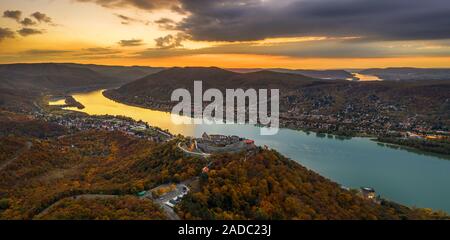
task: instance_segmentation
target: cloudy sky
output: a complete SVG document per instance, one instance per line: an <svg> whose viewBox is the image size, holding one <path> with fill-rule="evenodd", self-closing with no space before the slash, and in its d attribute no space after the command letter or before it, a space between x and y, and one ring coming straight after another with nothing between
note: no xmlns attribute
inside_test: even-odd
<svg viewBox="0 0 450 240"><path fill-rule="evenodd" d="M241 0L50 0L0 0L0 63L27 62L73 62L124 65L252 67L313 68L319 69L340 68L356 68L402 66L429 67L450 67L450 1L445 0Z"/></svg>

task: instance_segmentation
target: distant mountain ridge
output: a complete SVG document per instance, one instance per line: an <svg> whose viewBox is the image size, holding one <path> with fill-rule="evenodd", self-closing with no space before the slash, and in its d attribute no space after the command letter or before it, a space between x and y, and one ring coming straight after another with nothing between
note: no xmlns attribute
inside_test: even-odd
<svg viewBox="0 0 450 240"><path fill-rule="evenodd" d="M0 65L0 88L11 89L24 89L69 91L93 87L104 87L119 86L125 83L156 72L162 70L161 68L140 67L136 66L132 67L108 66L96 65L87 65L67 63L37 63L35 64L8 64Z"/></svg>
<svg viewBox="0 0 450 240"><path fill-rule="evenodd" d="M100 85L113 83L117 80L107 77L89 69L76 67L71 67L59 64L45 63L43 64L18 64L0 65L0 88L21 89L29 89L56 90L73 89L81 87Z"/></svg>
<svg viewBox="0 0 450 240"><path fill-rule="evenodd" d="M189 90L193 90L194 81L198 80L203 82L203 88L231 89L240 88L246 89L250 88L261 89L282 88L291 90L309 84L318 84L328 82L321 80L308 77L298 74L282 73L264 70L262 71L246 73L238 73L215 67L190 67L182 68L176 67L156 73L127 84L115 90L109 92L124 96L140 96L142 97L149 96L160 101L170 101L171 92L178 88L184 88Z"/></svg>
<svg viewBox="0 0 450 240"><path fill-rule="evenodd" d="M173 90L180 88L186 89L192 94L195 80L203 80L203 90L213 88L220 89L224 94L224 89L279 89L280 95L280 118L287 127L316 130L326 129L341 134L350 134L358 128L360 132L368 131L377 132L377 129L405 129L405 126L424 126L431 129L447 129L450 123L448 119L450 92L450 82L437 80L429 81L367 81L327 80L312 78L299 74L274 72L266 70L246 73L239 73L213 67L214 68L171 68L124 85L117 89L106 91L105 96L111 99L128 104L135 105L165 111L170 111L176 103L170 100Z"/></svg>
<svg viewBox="0 0 450 240"><path fill-rule="evenodd" d="M406 67L402 68L378 68L366 69L359 72L366 75L373 75L378 77L384 80L404 81L411 80L429 80L427 81L436 80L450 80L450 69L442 68L409 68Z"/></svg>
<svg viewBox="0 0 450 240"><path fill-rule="evenodd" d="M263 69L261 68L248 69L240 68L233 68L235 69L230 69L228 70L243 73L255 72L259 71L266 70L274 72L285 73L298 74L313 78L335 80L346 80L354 78L353 74L345 70L338 70L340 69L332 70L319 70L297 69L274 68Z"/></svg>
<svg viewBox="0 0 450 240"><path fill-rule="evenodd" d="M79 67L85 68L89 69L106 76L119 79L125 82L136 80L151 74L153 74L166 69L167 68L159 67L137 66L112 66L104 65L88 64L84 64L64 63L63 65Z"/></svg>

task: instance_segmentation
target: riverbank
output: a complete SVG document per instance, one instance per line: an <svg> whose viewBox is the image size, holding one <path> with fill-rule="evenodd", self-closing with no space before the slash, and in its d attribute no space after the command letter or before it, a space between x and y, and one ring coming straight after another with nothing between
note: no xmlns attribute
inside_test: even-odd
<svg viewBox="0 0 450 240"><path fill-rule="evenodd" d="M378 137L375 141L387 144L391 144L409 149L418 151L422 151L442 155L442 157L447 157L445 158L450 159L450 144L449 140L436 140L414 139L401 138L387 137Z"/></svg>
<svg viewBox="0 0 450 240"><path fill-rule="evenodd" d="M105 97L100 90L95 92L73 95L76 100L84 104L86 108L82 110L72 109L78 112L91 115L125 115L136 120L141 120L152 126L156 126L176 134L193 137L200 137L204 132L229 136L236 135L255 140L256 145L272 148L309 169L345 186L358 189L362 186L369 186L375 188L380 195L387 199L411 206L428 207L450 211L450 191L446 190L445 183L450 181L450 161L446 161L436 155L425 152L416 152L401 148L393 148L379 145L370 138L351 137L338 137L328 134L316 134L282 128L277 135L269 136L261 136L259 127L251 125L230 124L222 125L210 125L206 124L196 125L175 125L171 120L171 114L128 105L117 102Z"/></svg>
<svg viewBox="0 0 450 240"><path fill-rule="evenodd" d="M400 145L407 148L410 148L426 152L447 155L450 159L450 145L444 144L442 148L434 147L428 147L434 143L430 140L423 140L424 144L420 145L412 144L408 141L403 141L397 140L393 142L392 138L384 138L385 134L381 135L374 134L367 131L356 131L350 130L346 127L347 130L332 130L320 128L311 128L303 127L304 124L298 124L297 120L288 118L280 117L280 127L309 133L311 132L320 136L332 135L339 139L345 139L353 137L360 137L374 139L376 142L393 143ZM171 112L171 105L158 103L152 104L144 103L146 104L139 104L125 100L112 91L106 90L102 93L104 97L116 102L126 104L131 106L144 108L157 111L161 111L169 113ZM343 125L349 125L348 123Z"/></svg>

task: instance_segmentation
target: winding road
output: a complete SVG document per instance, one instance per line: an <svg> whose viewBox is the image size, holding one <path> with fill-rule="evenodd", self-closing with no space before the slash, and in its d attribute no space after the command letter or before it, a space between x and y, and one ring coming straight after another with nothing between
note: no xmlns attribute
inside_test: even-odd
<svg viewBox="0 0 450 240"><path fill-rule="evenodd" d="M199 177L195 177L177 184L175 189L165 194L157 199L153 198L152 193L153 191L163 187L169 186L171 184L164 184L156 187L150 190L143 196L139 197L140 199L146 198L152 200L155 204L159 205L166 215L169 220L180 220L180 217L175 213L174 209L164 204L182 193L182 189L190 184ZM44 209L44 210L34 216L33 219L38 219L48 213L51 209L59 204L66 199L106 199L124 196L125 195L115 195L93 194L81 194L79 195L71 196L60 199ZM21 150L17 153L15 157L0 166L0 170L5 167L11 162L15 160L20 154L27 150L31 148L32 144L31 142L27 142L27 145ZM177 145L179 149L188 154L205 157L209 157L211 154L191 152L181 147L181 141Z"/></svg>
<svg viewBox="0 0 450 240"><path fill-rule="evenodd" d="M181 146L181 142L180 141L177 145L179 149L186 153L190 155L199 156L207 158L211 156L211 154L206 153L202 153L189 151Z"/></svg>

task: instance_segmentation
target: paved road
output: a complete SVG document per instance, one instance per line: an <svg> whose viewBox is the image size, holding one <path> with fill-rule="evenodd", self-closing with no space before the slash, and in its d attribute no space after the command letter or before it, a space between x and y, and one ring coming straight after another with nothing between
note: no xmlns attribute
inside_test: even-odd
<svg viewBox="0 0 450 240"><path fill-rule="evenodd" d="M188 154L191 155L199 156L204 157L206 158L211 156L211 154L206 153L202 153L189 151L181 146L181 142L180 141L177 145L179 149Z"/></svg>
<svg viewBox="0 0 450 240"><path fill-rule="evenodd" d="M170 187L171 184L167 184L161 185L151 190L145 195L143 197L152 199L155 201L154 202L158 204L164 211L170 220L180 220L180 217L174 212L173 208L170 207L164 204L177 196L181 195L183 192L183 188L190 184L192 182L198 178L193 178L188 180L187 180L176 185L176 187L174 190L167 193L157 199L153 199L151 193L151 192L164 187Z"/></svg>
<svg viewBox="0 0 450 240"><path fill-rule="evenodd" d="M198 177L194 177L194 178L184 181L176 185L176 187L174 190L167 193L157 199L154 199L151 192L160 188L164 187L168 187L172 184L167 184L161 185L147 192L144 196L139 198L146 198L151 200L155 203L160 206L166 215L169 220L180 220L180 218L171 207L167 206L165 203L169 201L177 196L181 195L183 192L183 188L186 187L194 181L198 179ZM43 216L62 201L66 199L78 199L82 198L87 199L103 199L119 197L124 195L114 195L92 194L81 194L60 199L33 217L33 219L38 219Z"/></svg>

